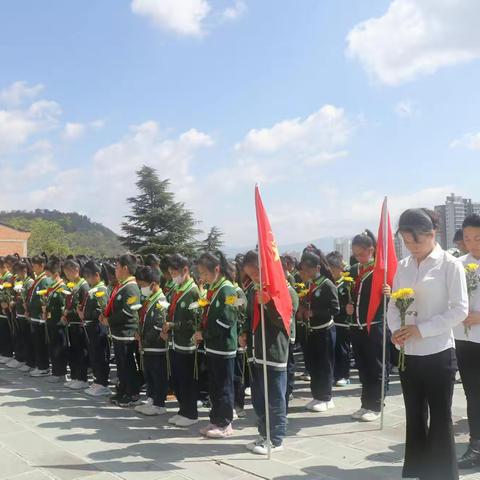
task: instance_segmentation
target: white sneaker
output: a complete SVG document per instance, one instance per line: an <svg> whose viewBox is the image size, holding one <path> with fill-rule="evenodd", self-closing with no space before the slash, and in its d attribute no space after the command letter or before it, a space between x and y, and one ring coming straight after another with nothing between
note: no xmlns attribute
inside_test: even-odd
<svg viewBox="0 0 480 480"><path fill-rule="evenodd" d="M367 410L360 418L361 421L366 422L371 422L375 421L379 419L381 415L380 412L376 412Z"/></svg>
<svg viewBox="0 0 480 480"><path fill-rule="evenodd" d="M168 423L172 425L176 425L176 423L181 417L181 416L177 414L168 419Z"/></svg>
<svg viewBox="0 0 480 480"><path fill-rule="evenodd" d="M299 376L299 380L309 382L311 381L311 376L309 374L305 373Z"/></svg>
<svg viewBox="0 0 480 480"><path fill-rule="evenodd" d="M232 420L238 420L239 417L235 409L233 411L233 415Z"/></svg>
<svg viewBox="0 0 480 480"><path fill-rule="evenodd" d="M70 382L69 388L73 390L84 390L88 388L89 388L89 386L88 382L86 382L78 380L72 380L74 381Z"/></svg>
<svg viewBox="0 0 480 480"><path fill-rule="evenodd" d="M65 378L65 375L55 376L54 377L53 375L48 378L47 378L46 382L51 383L60 383L64 382Z"/></svg>
<svg viewBox="0 0 480 480"><path fill-rule="evenodd" d="M322 413L334 408L335 408L335 405L332 399L331 401L325 402L317 401L311 408L312 411Z"/></svg>
<svg viewBox="0 0 480 480"><path fill-rule="evenodd" d="M31 373L30 371L30 376L33 377L43 377L48 376L50 375L50 371L48 369L44 370L40 370L36 368Z"/></svg>
<svg viewBox="0 0 480 480"><path fill-rule="evenodd" d="M19 367L19 371L26 373L31 371L33 369L27 365L22 365L24 366Z"/></svg>
<svg viewBox="0 0 480 480"><path fill-rule="evenodd" d="M135 411L142 414L142 415L149 416L161 415L167 413L167 411L165 407L161 407L153 405L145 404L141 405L139 405L135 407Z"/></svg>
<svg viewBox="0 0 480 480"><path fill-rule="evenodd" d="M367 409L361 408L360 409L353 413L351 417L352 419L359 420L362 416L362 415L368 411Z"/></svg>
<svg viewBox="0 0 480 480"><path fill-rule="evenodd" d="M93 397L108 396L113 394L110 388L97 384L94 383L88 388L84 390L85 394L86 394Z"/></svg>
<svg viewBox="0 0 480 480"><path fill-rule="evenodd" d="M306 404L304 408L311 411L313 406L314 405L315 405L317 401L314 399L313 399L308 403Z"/></svg>
<svg viewBox="0 0 480 480"><path fill-rule="evenodd" d="M183 428L189 427L199 422L199 420L197 419L191 419L181 416L178 417L180 418L176 421L175 425L179 427L185 427Z"/></svg>
<svg viewBox="0 0 480 480"><path fill-rule="evenodd" d="M247 450L252 451L253 451L255 447L263 445L266 441L265 437L259 436L257 439L252 442L248 443L246 446Z"/></svg>
<svg viewBox="0 0 480 480"><path fill-rule="evenodd" d="M245 396L250 397L251 395L251 387L247 387L246 389L245 387Z"/></svg>
<svg viewBox="0 0 480 480"><path fill-rule="evenodd" d="M252 453L260 455L268 455L268 448L266 440L263 444L255 446L252 450ZM277 446L271 445L270 449L271 453L274 453L282 451L284 447L281 445Z"/></svg>
<svg viewBox="0 0 480 480"><path fill-rule="evenodd" d="M238 418L244 418L246 417L246 413L245 409L239 408L238 407L235 411L237 415Z"/></svg>
<svg viewBox="0 0 480 480"><path fill-rule="evenodd" d="M335 385L338 387L342 387L346 386L350 384L350 380L345 378L338 379Z"/></svg>
<svg viewBox="0 0 480 480"><path fill-rule="evenodd" d="M6 364L12 360L12 357L10 357L0 356L0 364Z"/></svg>
<svg viewBox="0 0 480 480"><path fill-rule="evenodd" d="M11 359L10 361L5 364L8 368L18 368L24 364L20 362L15 359Z"/></svg>

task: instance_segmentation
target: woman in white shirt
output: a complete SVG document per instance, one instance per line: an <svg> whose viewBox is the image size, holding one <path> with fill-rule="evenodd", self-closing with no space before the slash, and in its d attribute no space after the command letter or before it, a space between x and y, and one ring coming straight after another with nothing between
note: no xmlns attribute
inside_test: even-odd
<svg viewBox="0 0 480 480"><path fill-rule="evenodd" d="M411 255L400 262L394 279L393 290L411 287L414 291L414 301L408 312L416 312L407 316L405 326L401 326L400 313L393 298L389 303L387 319L394 344L405 349L405 370L400 373L406 412L406 440L403 478L419 478L423 480L458 480L458 475L451 412L453 389L457 366L452 328L461 323L468 316L468 297L464 270L462 263L443 250L435 241L435 232L438 226L438 219L435 213L426 209L409 209L401 215L398 229Z"/></svg>
<svg viewBox="0 0 480 480"><path fill-rule="evenodd" d="M467 410L470 438L468 449L460 459L457 466L462 469L469 469L480 466L480 284L470 293L469 304L469 313L465 321L454 328L454 332L459 370L467 402ZM469 253L459 259L465 267L470 264L475 265L478 270L472 274L478 283L480 269L480 215L472 214L465 218L462 226L464 246Z"/></svg>

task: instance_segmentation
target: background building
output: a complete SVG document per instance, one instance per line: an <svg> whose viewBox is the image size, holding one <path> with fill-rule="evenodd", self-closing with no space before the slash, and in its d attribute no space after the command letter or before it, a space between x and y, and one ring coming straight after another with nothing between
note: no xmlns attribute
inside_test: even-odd
<svg viewBox="0 0 480 480"><path fill-rule="evenodd" d="M348 263L352 254L352 240L349 238L338 238L334 239L334 250L337 251L342 254L344 260Z"/></svg>
<svg viewBox="0 0 480 480"><path fill-rule="evenodd" d="M1 256L18 253L21 257L27 256L27 242L30 236L30 232L23 231L15 229L7 225L0 223L0 254Z"/></svg>
<svg viewBox="0 0 480 480"><path fill-rule="evenodd" d="M456 231L462 227L463 221L467 215L474 213L480 214L480 203L456 195L453 193L446 197L445 205L439 205L434 207L435 210L440 217L440 227L437 233L437 240L444 249L454 248L453 238Z"/></svg>

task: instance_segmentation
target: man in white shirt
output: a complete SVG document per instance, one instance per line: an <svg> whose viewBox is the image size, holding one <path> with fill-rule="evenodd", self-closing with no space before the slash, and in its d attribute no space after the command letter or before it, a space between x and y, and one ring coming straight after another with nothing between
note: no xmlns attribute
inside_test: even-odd
<svg viewBox="0 0 480 480"><path fill-rule="evenodd" d="M467 411L470 434L470 443L467 450L457 463L460 469L470 469L480 466L480 275L480 217L477 213L466 217L463 223L463 238L468 254L459 259L470 271L467 275L467 283L469 287L469 314L465 321L454 328L458 366L467 402Z"/></svg>

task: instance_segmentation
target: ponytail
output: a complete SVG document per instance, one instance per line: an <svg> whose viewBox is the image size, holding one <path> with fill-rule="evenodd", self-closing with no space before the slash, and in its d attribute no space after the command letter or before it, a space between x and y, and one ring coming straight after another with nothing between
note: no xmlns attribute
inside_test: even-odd
<svg viewBox="0 0 480 480"><path fill-rule="evenodd" d="M355 236L352 241L352 246L357 246L365 248L369 248L373 247L374 251L376 251L377 241L375 236L369 229L365 229L361 234Z"/></svg>
<svg viewBox="0 0 480 480"><path fill-rule="evenodd" d="M217 266L219 268L221 275L228 279L229 281L233 281L233 279L228 261L225 256L220 250L217 250L213 252L208 252L202 253L197 262L197 264L204 266L208 271L213 272Z"/></svg>
<svg viewBox="0 0 480 480"><path fill-rule="evenodd" d="M314 245L310 244L304 249L300 264L300 268L302 264L311 268L319 268L320 274L329 279L333 282L333 275L330 268L329 264L323 252Z"/></svg>

